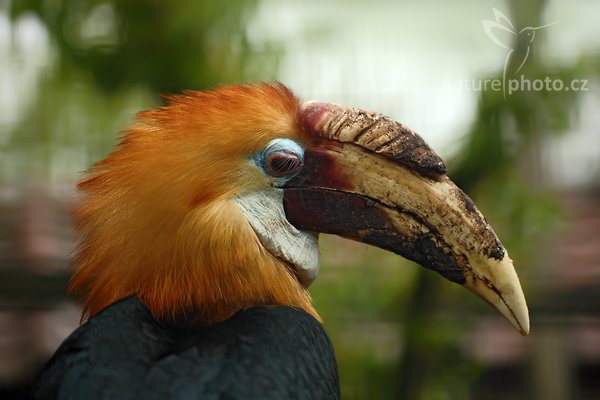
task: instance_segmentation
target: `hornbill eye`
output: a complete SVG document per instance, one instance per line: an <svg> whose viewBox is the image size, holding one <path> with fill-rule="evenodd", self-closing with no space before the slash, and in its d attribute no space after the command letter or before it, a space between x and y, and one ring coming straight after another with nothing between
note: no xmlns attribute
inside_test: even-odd
<svg viewBox="0 0 600 400"><path fill-rule="evenodd" d="M268 155L264 162L265 171L270 175L274 177L285 177L296 173L303 167L303 161L296 154L287 152L276 152Z"/></svg>
<svg viewBox="0 0 600 400"><path fill-rule="evenodd" d="M266 147L254 157L254 162L261 167L265 174L275 178L287 180L295 176L302 168L304 164L303 148L297 143L289 139L275 139L268 143Z"/></svg>

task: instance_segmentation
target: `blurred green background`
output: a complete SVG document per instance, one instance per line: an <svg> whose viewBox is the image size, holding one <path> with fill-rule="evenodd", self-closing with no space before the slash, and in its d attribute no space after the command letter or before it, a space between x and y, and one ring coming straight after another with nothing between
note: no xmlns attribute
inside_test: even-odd
<svg viewBox="0 0 600 400"><path fill-rule="evenodd" d="M22 397L36 371L79 322L78 308L63 293L69 274L68 260L75 241L68 215L79 173L112 150L120 131L138 111L163 104L159 94L212 88L219 84L281 80L305 100L319 99L376 110L407 124L421 134L448 163L450 177L475 199L512 255L529 302L532 328L530 337L522 338L486 304L458 286L392 254L335 237L321 237L322 272L310 291L336 349L344 399L600 399L600 53L599 2L590 0L478 1L474 0L406 2L232 0L226 1L170 2L154 0L2 0L0 12L0 398ZM531 81L553 79L569 84L575 80L581 90L518 90L510 94L478 87L480 80L522 77ZM496 28L491 37L483 28L484 19L512 29ZM550 24L530 38L520 30ZM526 57L520 72L512 74Z"/></svg>

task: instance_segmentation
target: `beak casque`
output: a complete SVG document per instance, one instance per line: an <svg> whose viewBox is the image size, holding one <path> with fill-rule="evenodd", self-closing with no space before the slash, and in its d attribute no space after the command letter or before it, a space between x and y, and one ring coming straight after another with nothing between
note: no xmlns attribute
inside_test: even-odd
<svg viewBox="0 0 600 400"><path fill-rule="evenodd" d="M443 162L427 144L412 130L380 114L319 102L309 102L302 105L300 115L304 130L314 141L306 150L303 171L284 186L284 204L287 220L300 229L335 234L373 245L401 255L439 273L449 280L463 285L492 305L524 336L530 331L527 305L511 259L490 226L468 196L445 175L446 169Z"/></svg>

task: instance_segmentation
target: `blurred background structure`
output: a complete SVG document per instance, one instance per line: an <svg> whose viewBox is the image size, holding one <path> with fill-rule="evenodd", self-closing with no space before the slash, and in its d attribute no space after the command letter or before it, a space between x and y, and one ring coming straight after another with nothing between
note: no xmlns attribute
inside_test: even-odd
<svg viewBox="0 0 600 400"><path fill-rule="evenodd" d="M344 399L600 399L600 47L600 2L589 0L479 1L475 0L404 2L233 0L228 1L174 2L143 0L0 0L0 398L20 398L44 361L79 323L78 307L64 294L69 274L69 254L76 240L70 228L69 211L79 173L112 150L121 129L141 110L162 104L160 93L211 88L218 84L281 80L305 100L316 98L383 112L417 130L448 163L451 178L477 201L514 259L530 305L532 328L530 337L522 338L495 312L465 290L394 255L335 237L322 237L322 273L310 290L336 348ZM505 65L509 67L506 78L560 81L566 86L503 93L477 83L504 77ZM512 74L514 59L505 64L508 49L528 57L517 75ZM500 47L483 28L484 19L515 29L496 31ZM551 24L531 37L520 33L523 28ZM506 16L499 19L493 8Z"/></svg>

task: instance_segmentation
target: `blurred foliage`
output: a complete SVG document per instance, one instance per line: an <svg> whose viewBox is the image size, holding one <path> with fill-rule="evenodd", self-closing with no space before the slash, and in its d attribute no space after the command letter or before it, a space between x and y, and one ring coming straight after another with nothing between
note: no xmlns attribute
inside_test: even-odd
<svg viewBox="0 0 600 400"><path fill-rule="evenodd" d="M240 83L257 80L273 80L276 76L280 47L274 43L251 44L247 34L246 23L258 4L257 0L178 2L135 0L21 0L8 2L9 12L14 22L34 16L48 29L52 49L50 61L35 88L36 96L20 119L11 129L5 148L1 148L7 168L0 172L0 181L22 181L33 176L38 181L69 181L73 179L73 172L82 170L111 150L115 143L115 134L130 121L135 112L160 104L160 94L211 88L219 84Z"/></svg>
<svg viewBox="0 0 600 400"><path fill-rule="evenodd" d="M245 22L257 4L258 0L230 0L225 3L216 1L178 2L138 0L20 0L11 2L11 15L14 20L26 12L32 12L46 24L58 52L61 71L67 81L74 68L84 70L92 76L98 88L110 92L130 85L144 85L153 93L170 93L192 88L199 89L211 87L218 83L231 83L246 79L256 78L259 71L262 76L274 77L277 63L258 57L261 52L270 52L274 49L256 49L248 41Z"/></svg>

